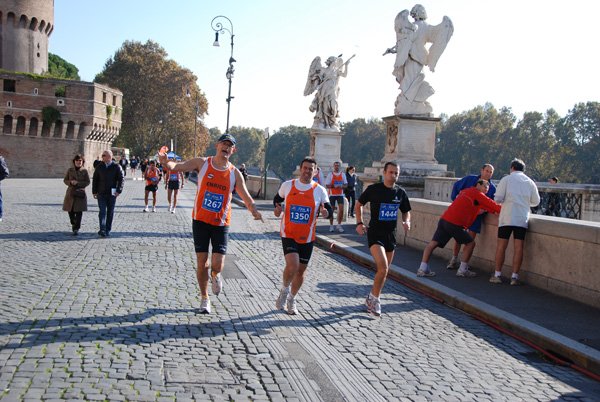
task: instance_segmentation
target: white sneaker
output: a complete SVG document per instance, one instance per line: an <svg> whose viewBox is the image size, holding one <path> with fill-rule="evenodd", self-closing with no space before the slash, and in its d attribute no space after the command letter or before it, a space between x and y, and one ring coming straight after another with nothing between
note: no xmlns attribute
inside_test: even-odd
<svg viewBox="0 0 600 402"><path fill-rule="evenodd" d="M330 232L334 232L334 226L332 225L330 225Z"/></svg>
<svg viewBox="0 0 600 402"><path fill-rule="evenodd" d="M201 303L201 305L199 311L202 314L210 314L211 310L210 301L208 297L203 297Z"/></svg>
<svg viewBox="0 0 600 402"><path fill-rule="evenodd" d="M276 302L276 308L280 310L285 310L287 306L287 298L290 292L290 288L288 285L288 287L281 289L280 294Z"/></svg>
<svg viewBox="0 0 600 402"><path fill-rule="evenodd" d="M175 213L175 207L174 207L169 211L173 214Z"/></svg>
<svg viewBox="0 0 600 402"><path fill-rule="evenodd" d="M168 208L169 212L171 212L172 208L171 204L170 206L169 204L169 210Z"/></svg>
<svg viewBox="0 0 600 402"><path fill-rule="evenodd" d="M380 299L374 298L371 312L372 314L377 316L381 316L381 304Z"/></svg>
<svg viewBox="0 0 600 402"><path fill-rule="evenodd" d="M143 211L144 212L148 212L149 211L148 206L146 206Z"/></svg>
<svg viewBox="0 0 600 402"><path fill-rule="evenodd" d="M456 276L461 277L475 277L476 275L476 273L471 271L467 268L465 270L461 270L459 269L456 274Z"/></svg>
<svg viewBox="0 0 600 402"><path fill-rule="evenodd" d="M215 296L219 295L223 288L223 283L220 272L217 276L212 276L212 291Z"/></svg>
<svg viewBox="0 0 600 402"><path fill-rule="evenodd" d="M425 270L421 270L420 268L417 272L417 276L422 277L431 277L435 276L435 272L430 271L428 268Z"/></svg>
<svg viewBox="0 0 600 402"><path fill-rule="evenodd" d="M343 227L339 224L337 225L336 226L337 230L341 233L345 232L344 231Z"/></svg>
<svg viewBox="0 0 600 402"><path fill-rule="evenodd" d="M152 212L156 212L156 207L153 206L152 208Z"/></svg>
<svg viewBox="0 0 600 402"><path fill-rule="evenodd" d="M287 299L287 313L290 315L294 315L298 314L297 306L296 305L296 297L291 297L291 293L290 295Z"/></svg>

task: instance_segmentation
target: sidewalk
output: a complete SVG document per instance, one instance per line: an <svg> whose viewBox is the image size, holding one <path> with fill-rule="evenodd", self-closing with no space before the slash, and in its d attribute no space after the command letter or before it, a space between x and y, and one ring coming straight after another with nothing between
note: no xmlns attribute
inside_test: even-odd
<svg viewBox="0 0 600 402"><path fill-rule="evenodd" d="M501 285L495 285L488 282L489 276L473 269L478 275L473 278L460 278L455 276L456 270L446 270L447 261L435 256L430 259L430 269L436 273L436 277L420 278L415 275L422 258L422 251L400 246L396 249L390 275L414 287L442 300L446 304L471 314L525 339L567 362L573 363L600 376L600 310L531 286L510 287L506 281ZM348 218L348 222L342 225L345 233L329 232L329 220L320 218L317 225L317 243L325 248L375 268L375 264L368 249L366 236L358 235L355 229L356 218ZM262 209L272 210L272 201L256 200Z"/></svg>

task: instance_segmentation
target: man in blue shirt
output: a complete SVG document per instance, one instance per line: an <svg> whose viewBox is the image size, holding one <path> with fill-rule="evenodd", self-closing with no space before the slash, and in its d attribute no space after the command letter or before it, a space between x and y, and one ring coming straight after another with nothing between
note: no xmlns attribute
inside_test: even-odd
<svg viewBox="0 0 600 402"><path fill-rule="evenodd" d="M490 181L494 171L494 167L490 164L484 164L479 175L470 175L466 176L454 184L451 196L453 202L463 189L465 189L476 186L478 181L481 179L488 181L490 185L488 190L485 195L489 198L493 200L496 192L496 186ZM476 234L481 233L482 222L486 212L485 210L481 209L478 216L468 230L474 241ZM458 256L461 248L461 244L455 243L453 250L453 256L447 265L447 269L457 269L460 265L460 260Z"/></svg>

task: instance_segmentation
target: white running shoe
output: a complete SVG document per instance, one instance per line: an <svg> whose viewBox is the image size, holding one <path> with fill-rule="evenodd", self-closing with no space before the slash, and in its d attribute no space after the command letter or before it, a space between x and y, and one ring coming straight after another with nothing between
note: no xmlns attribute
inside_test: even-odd
<svg viewBox="0 0 600 402"><path fill-rule="evenodd" d="M153 206L152 208L152 212L156 212L156 207Z"/></svg>
<svg viewBox="0 0 600 402"><path fill-rule="evenodd" d="M149 211L148 206L146 206L143 211L144 212L148 212Z"/></svg>
<svg viewBox="0 0 600 402"><path fill-rule="evenodd" d="M425 270L421 270L420 268L417 272L417 276L422 277L431 277L435 276L435 272L430 271L428 268Z"/></svg>
<svg viewBox="0 0 600 402"><path fill-rule="evenodd" d="M175 207L174 207L169 211L173 214L175 213Z"/></svg>
<svg viewBox="0 0 600 402"><path fill-rule="evenodd" d="M334 232L334 226L332 225L330 225L330 232Z"/></svg>
<svg viewBox="0 0 600 402"><path fill-rule="evenodd" d="M169 209L168 209L170 213L172 211L172 207L173 206L169 205Z"/></svg>
<svg viewBox="0 0 600 402"><path fill-rule="evenodd" d="M287 298L290 292L290 288L288 285L288 287L281 289L280 294L276 302L276 308L280 310L285 310L287 306Z"/></svg>
<svg viewBox="0 0 600 402"><path fill-rule="evenodd" d="M373 308L373 299L370 294L369 294L366 299L366 304L367 310L370 314L372 312Z"/></svg>
<svg viewBox="0 0 600 402"><path fill-rule="evenodd" d="M475 277L476 275L476 273L472 271L471 271L467 268L464 270L460 270L460 269L457 271L456 276L461 277Z"/></svg>
<svg viewBox="0 0 600 402"><path fill-rule="evenodd" d="M208 297L203 297L201 303L201 305L199 311L202 314L210 314L211 310L210 301Z"/></svg>
<svg viewBox="0 0 600 402"><path fill-rule="evenodd" d="M371 311L372 314L378 316L382 315L381 314L381 304L380 300L381 299L375 298L373 300L373 307Z"/></svg>
<svg viewBox="0 0 600 402"><path fill-rule="evenodd" d="M344 231L343 227L339 224L337 225L336 226L337 230L341 233L345 232Z"/></svg>
<svg viewBox="0 0 600 402"><path fill-rule="evenodd" d="M212 276L212 291L215 296L219 295L223 288L223 283L220 272L217 276Z"/></svg>
<svg viewBox="0 0 600 402"><path fill-rule="evenodd" d="M287 313L290 315L294 315L298 314L297 306L296 305L296 297L291 297L291 293L290 295L287 299Z"/></svg>

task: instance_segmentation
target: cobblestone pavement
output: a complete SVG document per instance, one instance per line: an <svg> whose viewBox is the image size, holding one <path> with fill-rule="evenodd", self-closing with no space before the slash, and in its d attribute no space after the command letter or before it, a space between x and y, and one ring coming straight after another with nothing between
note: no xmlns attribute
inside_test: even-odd
<svg viewBox="0 0 600 402"><path fill-rule="evenodd" d="M112 237L99 238L96 201L89 197L90 210L84 214L80 237L71 236L67 213L61 210L65 187L60 179L8 179L2 184L6 210L0 228L0 401L72 400L147 401L390 401L497 401L508 400L569 401L600 401L600 384L572 370L546 362L534 350L468 316L388 280L382 300L384 315L379 319L366 313L364 302L372 283L374 273L317 246L310 263L306 282L299 295L299 316L290 316L274 308L284 263L275 216L265 212L265 223L255 222L246 210L234 205L223 292L211 298L213 314L197 314L200 299L196 281L190 217L195 186L185 186L176 214L168 214L165 187L159 189L158 213L143 213L143 183L127 178L124 193L118 198Z"/></svg>

